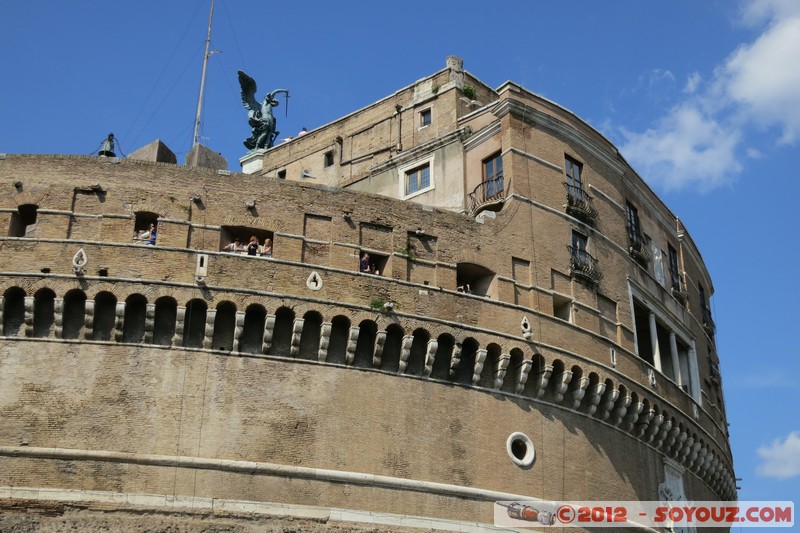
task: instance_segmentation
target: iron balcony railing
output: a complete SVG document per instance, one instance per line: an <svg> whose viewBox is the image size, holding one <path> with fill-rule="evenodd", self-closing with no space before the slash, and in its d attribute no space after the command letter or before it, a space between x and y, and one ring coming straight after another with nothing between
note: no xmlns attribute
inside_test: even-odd
<svg viewBox="0 0 800 533"><path fill-rule="evenodd" d="M567 206L566 204L567 213L589 224L593 225L597 217L598 213L592 204L592 198L581 187L564 182L567 193Z"/></svg>
<svg viewBox="0 0 800 533"><path fill-rule="evenodd" d="M673 296L684 305L687 303L688 299L688 291L687 291L681 274L671 269L670 268L671 284L672 282L671 291Z"/></svg>
<svg viewBox="0 0 800 533"><path fill-rule="evenodd" d="M642 233L637 230L635 230L630 226L628 226L629 244L629 253L633 259L646 268L651 260L651 256L648 250L648 240Z"/></svg>
<svg viewBox="0 0 800 533"><path fill-rule="evenodd" d="M701 308L701 317L703 326L708 334L712 337L715 335L715 331L716 329L715 324L711 316L711 311L707 305L703 304Z"/></svg>
<svg viewBox="0 0 800 533"><path fill-rule="evenodd" d="M594 285L599 284L603 276L598 266L598 261L585 250L571 246L566 246L570 253L570 265L571 275L582 280Z"/></svg>
<svg viewBox="0 0 800 533"><path fill-rule="evenodd" d="M502 174L481 182L468 196L469 202L469 211L472 216L476 215L485 205L503 201L506 196L504 178Z"/></svg>

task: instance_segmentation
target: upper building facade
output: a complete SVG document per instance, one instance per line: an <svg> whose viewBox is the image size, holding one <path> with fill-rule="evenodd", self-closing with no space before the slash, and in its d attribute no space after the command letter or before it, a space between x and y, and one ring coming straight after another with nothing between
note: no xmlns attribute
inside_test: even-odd
<svg viewBox="0 0 800 533"><path fill-rule="evenodd" d="M0 262L2 329L0 358L0 496L36 500L80 500L133 508L248 509L248 513L327 517L331 524L367 520L396 528L414 524L445 529L488 527L494 500L725 500L737 497L709 299L714 288L699 251L681 223L602 135L569 111L509 81L494 90L464 70L459 58L448 58L446 68L360 110L279 146L243 157L243 174L115 158L10 155L0 156L0 225L9 228ZM230 243L250 240L271 241L269 255L230 254Z"/></svg>

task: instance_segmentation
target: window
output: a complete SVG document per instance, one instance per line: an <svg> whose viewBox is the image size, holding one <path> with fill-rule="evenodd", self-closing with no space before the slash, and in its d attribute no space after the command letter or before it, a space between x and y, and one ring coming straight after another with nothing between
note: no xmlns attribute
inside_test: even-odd
<svg viewBox="0 0 800 533"><path fill-rule="evenodd" d="M486 199L490 199L496 195L502 193L504 188L502 155L498 152L489 158L483 161L483 177L485 185L485 191Z"/></svg>
<svg viewBox="0 0 800 533"><path fill-rule="evenodd" d="M434 168L435 154L431 154L426 157L415 160L404 166L398 167L398 196L402 199L407 199L435 188L435 172Z"/></svg>
<svg viewBox="0 0 800 533"><path fill-rule="evenodd" d="M331 150L324 153L324 167L328 167L333 166L334 162L334 154L333 150Z"/></svg>
<svg viewBox="0 0 800 533"><path fill-rule="evenodd" d="M286 169L281 169L283 170L279 170L277 174L278 179L286 179Z"/></svg>
<svg viewBox="0 0 800 533"><path fill-rule="evenodd" d="M628 223L628 230L632 237L632 240L635 240L633 236L636 235L636 236L640 235L640 225L638 213L637 209L629 203L627 203L626 207Z"/></svg>
<svg viewBox="0 0 800 533"><path fill-rule="evenodd" d="M678 264L678 258L676 249L669 245L668 244L669 265L670 275L672 284L672 288L680 290L680 280Z"/></svg>
<svg viewBox="0 0 800 533"><path fill-rule="evenodd" d="M431 108L426 109L420 112L420 128L426 127L431 124L432 116Z"/></svg>
<svg viewBox="0 0 800 533"><path fill-rule="evenodd" d="M572 243L573 255L579 255L586 252L588 238L586 236L576 231L572 231Z"/></svg>
<svg viewBox="0 0 800 533"><path fill-rule="evenodd" d="M405 194L408 195L416 193L430 187L430 164L425 165L406 172L405 181L406 181L405 188Z"/></svg>
<svg viewBox="0 0 800 533"><path fill-rule="evenodd" d="M17 207L17 211L11 213L11 220L9 228L8 235L12 237L32 237L36 226L38 206L34 204L24 204Z"/></svg>
<svg viewBox="0 0 800 533"><path fill-rule="evenodd" d="M582 169L582 164L572 159L568 155L565 158L565 165L567 180L567 185L568 185L570 194L574 194L582 191L581 173Z"/></svg>

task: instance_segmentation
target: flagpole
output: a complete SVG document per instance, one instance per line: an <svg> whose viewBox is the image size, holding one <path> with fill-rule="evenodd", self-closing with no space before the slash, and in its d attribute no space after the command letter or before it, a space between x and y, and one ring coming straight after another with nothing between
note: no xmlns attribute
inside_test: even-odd
<svg viewBox="0 0 800 533"><path fill-rule="evenodd" d="M207 66L209 55L209 50L211 33L214 4L214 0L211 0L211 5L209 17L207 36L205 44L205 48L201 78L200 88L197 106L193 137L193 147L198 144L199 128L200 124L203 98Z"/></svg>

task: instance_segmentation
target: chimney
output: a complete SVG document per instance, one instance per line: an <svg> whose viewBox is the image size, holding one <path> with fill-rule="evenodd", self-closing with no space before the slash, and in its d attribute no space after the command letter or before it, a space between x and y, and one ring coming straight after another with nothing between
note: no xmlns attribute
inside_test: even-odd
<svg viewBox="0 0 800 533"><path fill-rule="evenodd" d="M461 87L463 84L463 59L457 56L448 56L446 60L446 66L450 71L450 77L449 81L454 82L457 87Z"/></svg>

